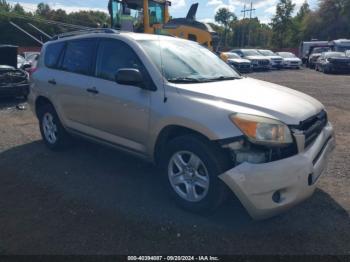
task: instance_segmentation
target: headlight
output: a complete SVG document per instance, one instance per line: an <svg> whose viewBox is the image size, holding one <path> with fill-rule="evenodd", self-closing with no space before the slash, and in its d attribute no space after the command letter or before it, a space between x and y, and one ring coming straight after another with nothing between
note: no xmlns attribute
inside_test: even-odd
<svg viewBox="0 0 350 262"><path fill-rule="evenodd" d="M258 116L243 114L234 114L230 116L231 121L244 133L251 142L261 144L279 145L284 144L289 144L293 142L289 127L282 122L272 119Z"/></svg>

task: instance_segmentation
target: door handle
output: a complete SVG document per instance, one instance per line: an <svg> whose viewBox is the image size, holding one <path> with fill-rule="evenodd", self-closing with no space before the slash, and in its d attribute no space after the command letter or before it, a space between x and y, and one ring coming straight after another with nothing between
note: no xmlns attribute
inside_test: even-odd
<svg viewBox="0 0 350 262"><path fill-rule="evenodd" d="M50 79L52 80L48 80L48 83L54 85L58 84L56 83L55 79Z"/></svg>
<svg viewBox="0 0 350 262"><path fill-rule="evenodd" d="M93 88L89 88L85 90L88 92L93 94L97 94L100 92L94 87Z"/></svg>

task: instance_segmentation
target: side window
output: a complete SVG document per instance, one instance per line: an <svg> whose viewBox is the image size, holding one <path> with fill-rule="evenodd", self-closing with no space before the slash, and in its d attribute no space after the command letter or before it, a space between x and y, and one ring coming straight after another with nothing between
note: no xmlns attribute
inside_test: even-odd
<svg viewBox="0 0 350 262"><path fill-rule="evenodd" d="M45 56L45 65L49 68L57 68L60 55L64 47L64 42L58 42L60 43L55 43L51 44L46 47Z"/></svg>
<svg viewBox="0 0 350 262"><path fill-rule="evenodd" d="M139 59L133 50L126 44L121 41L115 40L102 40L99 45L97 61L96 70L96 76L104 79L114 81L117 71L122 68L131 68L138 69L147 80L148 77L147 72Z"/></svg>
<svg viewBox="0 0 350 262"><path fill-rule="evenodd" d="M66 48L61 68L66 71L81 74L87 74L85 75L91 74L92 63L95 46L95 40L91 39L85 39L83 40L79 40L68 42Z"/></svg>

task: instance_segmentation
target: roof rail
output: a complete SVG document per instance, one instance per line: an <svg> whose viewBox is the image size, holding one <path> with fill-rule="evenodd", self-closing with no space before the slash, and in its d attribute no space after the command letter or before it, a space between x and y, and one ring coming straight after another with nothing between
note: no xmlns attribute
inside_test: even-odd
<svg viewBox="0 0 350 262"><path fill-rule="evenodd" d="M50 40L51 41L57 40L63 38L80 35L95 33L112 33L110 34L116 33L120 33L118 32L120 31L109 28L93 28L89 29L86 29L74 31L69 32L53 36Z"/></svg>

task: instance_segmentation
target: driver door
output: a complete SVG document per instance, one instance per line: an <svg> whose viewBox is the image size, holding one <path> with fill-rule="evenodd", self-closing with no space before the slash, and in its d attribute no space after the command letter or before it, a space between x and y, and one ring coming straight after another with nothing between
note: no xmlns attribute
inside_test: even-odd
<svg viewBox="0 0 350 262"><path fill-rule="evenodd" d="M146 142L148 137L149 113L150 100L152 91L133 86L119 84L115 82L115 76L118 70L124 68L132 68L139 69L146 81L148 80L148 76L144 67L137 55L126 43L116 39L101 39L99 43L96 61L95 77L92 89L96 90L90 108L90 125L94 130L95 136L102 137L108 141L135 151L144 152Z"/></svg>

